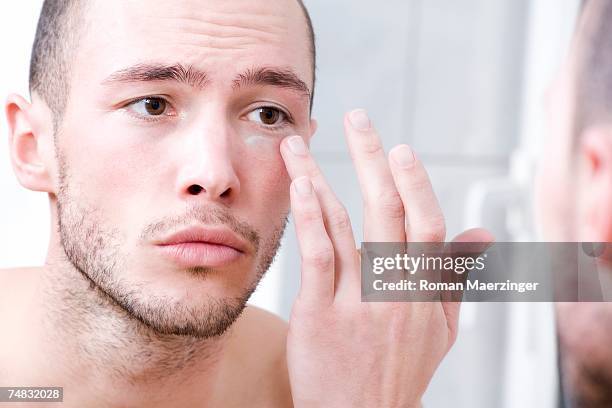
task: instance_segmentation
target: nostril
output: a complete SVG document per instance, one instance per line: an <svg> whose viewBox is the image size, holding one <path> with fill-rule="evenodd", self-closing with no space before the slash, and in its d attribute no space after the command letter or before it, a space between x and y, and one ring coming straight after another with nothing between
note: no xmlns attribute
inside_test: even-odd
<svg viewBox="0 0 612 408"><path fill-rule="evenodd" d="M228 189L224 191L221 195L222 198L226 198L227 197L231 194L231 189L228 188Z"/></svg>
<svg viewBox="0 0 612 408"><path fill-rule="evenodd" d="M203 189L201 186L197 185L191 185L188 189L189 194L194 195L198 195Z"/></svg>

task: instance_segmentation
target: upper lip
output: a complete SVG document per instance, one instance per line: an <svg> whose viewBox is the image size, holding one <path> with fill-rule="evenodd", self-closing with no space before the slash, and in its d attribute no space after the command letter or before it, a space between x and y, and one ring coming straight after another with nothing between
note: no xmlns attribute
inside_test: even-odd
<svg viewBox="0 0 612 408"><path fill-rule="evenodd" d="M158 243L158 245L165 246L189 243L205 243L229 246L241 252L246 252L248 247L245 241L229 229L225 228L190 227L174 233Z"/></svg>

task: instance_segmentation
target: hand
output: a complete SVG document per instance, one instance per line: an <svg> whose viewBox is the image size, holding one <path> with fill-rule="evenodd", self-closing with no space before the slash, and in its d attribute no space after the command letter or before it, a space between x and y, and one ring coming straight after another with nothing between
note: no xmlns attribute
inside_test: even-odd
<svg viewBox="0 0 612 408"><path fill-rule="evenodd" d="M283 140L280 150L292 181L290 192L292 212L295 220L301 256L301 288L292 310L287 341L287 360L294 403L296 407L417 407L435 370L456 339L460 302L362 303L360 295L360 259L347 213L328 185L301 138L294 136ZM407 145L395 146L387 160L380 140L363 111L355 111L345 118L345 134L356 169L364 201L364 241L393 242L443 242L445 238L445 222L425 169ZM471 230L462 234L459 240L483 242L493 241L485 230Z"/></svg>

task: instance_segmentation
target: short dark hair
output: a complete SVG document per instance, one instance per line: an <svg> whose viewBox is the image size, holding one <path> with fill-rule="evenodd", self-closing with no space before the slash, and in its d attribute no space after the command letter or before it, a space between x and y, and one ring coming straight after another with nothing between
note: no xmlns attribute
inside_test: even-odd
<svg viewBox="0 0 612 408"><path fill-rule="evenodd" d="M588 0L583 3L581 16L576 34L574 46L574 60L575 74L574 78L575 100L574 133L578 136L589 127L606 123L612 123L612 0Z"/></svg>
<svg viewBox="0 0 612 408"><path fill-rule="evenodd" d="M78 39L83 27L84 9L88 0L44 0L39 19L31 56L29 79L29 85L30 93L36 92L49 105L54 117L54 124L57 126L66 108L70 84L70 72L69 68L73 53L78 45ZM297 0L304 13L308 29L310 53L312 60L312 72L313 90L311 90L311 98L314 96L314 90L316 62L316 55L315 36L310 16L302 0ZM311 100L311 110L313 101Z"/></svg>
<svg viewBox="0 0 612 408"><path fill-rule="evenodd" d="M35 92L41 96L49 106L53 113L55 125L62 116L67 104L70 82L70 76L69 67L73 52L77 45L78 32L83 26L78 22L82 17L82 12L84 0L45 0L41 10L31 56L29 78L29 85L30 93Z"/></svg>

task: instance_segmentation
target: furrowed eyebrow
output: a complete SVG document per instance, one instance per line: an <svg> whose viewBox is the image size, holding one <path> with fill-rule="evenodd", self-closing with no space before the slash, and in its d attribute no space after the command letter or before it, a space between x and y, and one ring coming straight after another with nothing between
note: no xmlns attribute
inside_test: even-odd
<svg viewBox="0 0 612 408"><path fill-rule="evenodd" d="M115 83L138 82L163 81L174 81L186 84L196 88L202 88L208 83L207 74L190 66L185 66L181 64L166 65L160 64L138 64L114 72L101 82L104 85L110 85Z"/></svg>
<svg viewBox="0 0 612 408"><path fill-rule="evenodd" d="M266 85L290 89L297 92L310 101L311 97L311 93L308 87L304 81L300 79L298 75L290 69L283 68L283 69L267 67L250 69L239 75L234 79L233 84L234 89L247 86Z"/></svg>
<svg viewBox="0 0 612 408"><path fill-rule="evenodd" d="M119 83L163 81L176 81L197 88L203 88L209 81L207 74L190 66L185 66L181 64L166 65L162 64L137 64L114 72L101 82L104 86ZM286 68L259 67L248 70L236 76L233 82L233 89L249 86L265 85L291 89L310 101L311 93L307 85L293 70Z"/></svg>

